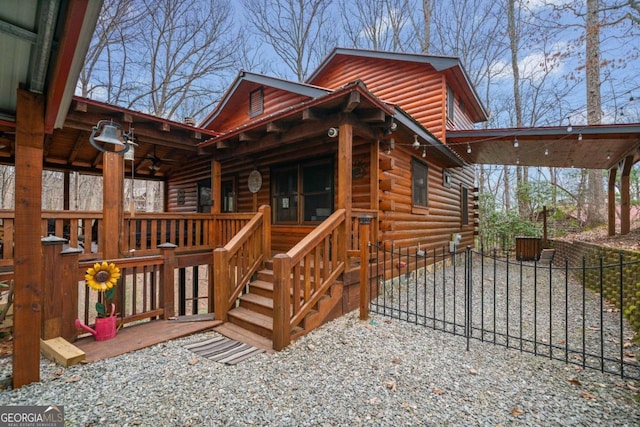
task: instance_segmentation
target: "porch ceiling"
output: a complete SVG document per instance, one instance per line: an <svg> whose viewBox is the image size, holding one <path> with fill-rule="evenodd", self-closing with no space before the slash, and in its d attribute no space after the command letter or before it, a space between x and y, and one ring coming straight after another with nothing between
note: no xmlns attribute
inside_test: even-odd
<svg viewBox="0 0 640 427"><path fill-rule="evenodd" d="M575 126L569 131L567 127L518 128L447 131L446 144L468 163L477 164L512 165L567 168L608 169L614 167L627 156L632 156L634 164L640 159L640 124ZM518 142L518 148L514 147L515 138ZM467 152L470 147L471 153Z"/></svg>
<svg viewBox="0 0 640 427"><path fill-rule="evenodd" d="M136 142L140 145L135 149L134 161L135 175L142 178L162 179L171 174L173 169L183 167L198 156L197 144L216 135L215 132L129 110L84 98L74 97L62 129L56 129L51 135L47 135L44 150L44 168L52 170L71 170L89 173L100 174L102 169L102 155L88 141L93 126L100 120L112 119L128 131L133 128ZM0 163L14 164L14 134L6 133L0 137L0 144L5 146L0 149ZM131 170L131 162L125 161L125 169L129 174ZM154 163L153 157L161 160Z"/></svg>

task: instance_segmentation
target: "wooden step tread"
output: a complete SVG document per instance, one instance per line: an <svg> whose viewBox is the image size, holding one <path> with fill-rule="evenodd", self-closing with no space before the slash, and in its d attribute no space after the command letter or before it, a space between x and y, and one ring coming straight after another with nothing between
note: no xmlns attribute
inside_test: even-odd
<svg viewBox="0 0 640 427"><path fill-rule="evenodd" d="M269 298L253 293L248 293L241 296L240 299L250 302L254 304L259 305L273 309L273 299Z"/></svg>
<svg viewBox="0 0 640 427"><path fill-rule="evenodd" d="M215 331L231 339L248 344L261 349L270 354L274 353L272 341L267 338L229 322L227 322L213 329Z"/></svg>
<svg viewBox="0 0 640 427"><path fill-rule="evenodd" d="M245 322L253 324L270 331L274 330L273 329L273 319L270 317L253 311L242 307L238 307L233 309L228 312L228 316L236 318Z"/></svg>

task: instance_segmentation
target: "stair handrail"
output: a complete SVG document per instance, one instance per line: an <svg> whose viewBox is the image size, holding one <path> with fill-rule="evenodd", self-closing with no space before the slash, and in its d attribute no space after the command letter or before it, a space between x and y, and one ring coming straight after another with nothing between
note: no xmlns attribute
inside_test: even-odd
<svg viewBox="0 0 640 427"><path fill-rule="evenodd" d="M274 307L273 330L273 348L280 351L289 344L291 339L291 332L329 290L335 281L345 270L345 246L346 209L338 209L330 216L286 253L274 256ZM314 272L315 276L314 289L310 290L311 261L315 259ZM320 277L319 251L323 242L322 277ZM307 260L303 268L301 264L303 260ZM302 302L298 297L302 293ZM291 295L295 296L291 303Z"/></svg>
<svg viewBox="0 0 640 427"><path fill-rule="evenodd" d="M213 252L214 276L214 318L226 321L228 311L234 306L242 291L270 254L270 209L269 205L263 205L247 224L222 248L216 248Z"/></svg>

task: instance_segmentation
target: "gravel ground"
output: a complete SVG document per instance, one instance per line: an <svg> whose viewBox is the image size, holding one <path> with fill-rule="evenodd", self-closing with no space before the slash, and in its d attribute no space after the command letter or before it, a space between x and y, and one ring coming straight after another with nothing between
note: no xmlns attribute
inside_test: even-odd
<svg viewBox="0 0 640 427"><path fill-rule="evenodd" d="M170 426L231 425L327 426L350 425L400 426L431 425L519 425L572 426L598 425L619 426L640 424L640 405L636 399L638 383L590 370L583 371L574 366L485 343L475 343L466 352L464 338L376 315L368 321L360 321L355 312L327 324L298 340L282 352L273 355L261 354L232 367L198 357L182 346L216 335L212 332L195 335L103 361L63 368L43 359L40 383L0 392L0 405L64 405L66 424L77 426Z"/></svg>

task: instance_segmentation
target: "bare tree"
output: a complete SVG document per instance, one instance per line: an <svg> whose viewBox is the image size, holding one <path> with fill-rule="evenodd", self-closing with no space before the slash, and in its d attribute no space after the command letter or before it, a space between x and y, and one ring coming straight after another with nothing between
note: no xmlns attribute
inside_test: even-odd
<svg viewBox="0 0 640 427"><path fill-rule="evenodd" d="M221 80L230 71L235 72L236 37L233 28L232 7L228 0L106 0L85 64L80 84L83 95L105 100L110 103L172 119L206 114L218 100L227 83Z"/></svg>
<svg viewBox="0 0 640 427"><path fill-rule="evenodd" d="M333 0L243 0L246 20L252 25L251 29L267 44L271 47L276 56L282 60L288 72L292 73L298 81L303 81L314 64L330 50L336 25L329 20L329 6Z"/></svg>
<svg viewBox="0 0 640 427"><path fill-rule="evenodd" d="M79 77L78 88L80 96L103 100L107 102L114 103L118 101L126 87L125 71L128 58L128 49L131 41L136 40L141 29L140 25L141 15L137 10L134 0L105 0L97 21L96 28Z"/></svg>

